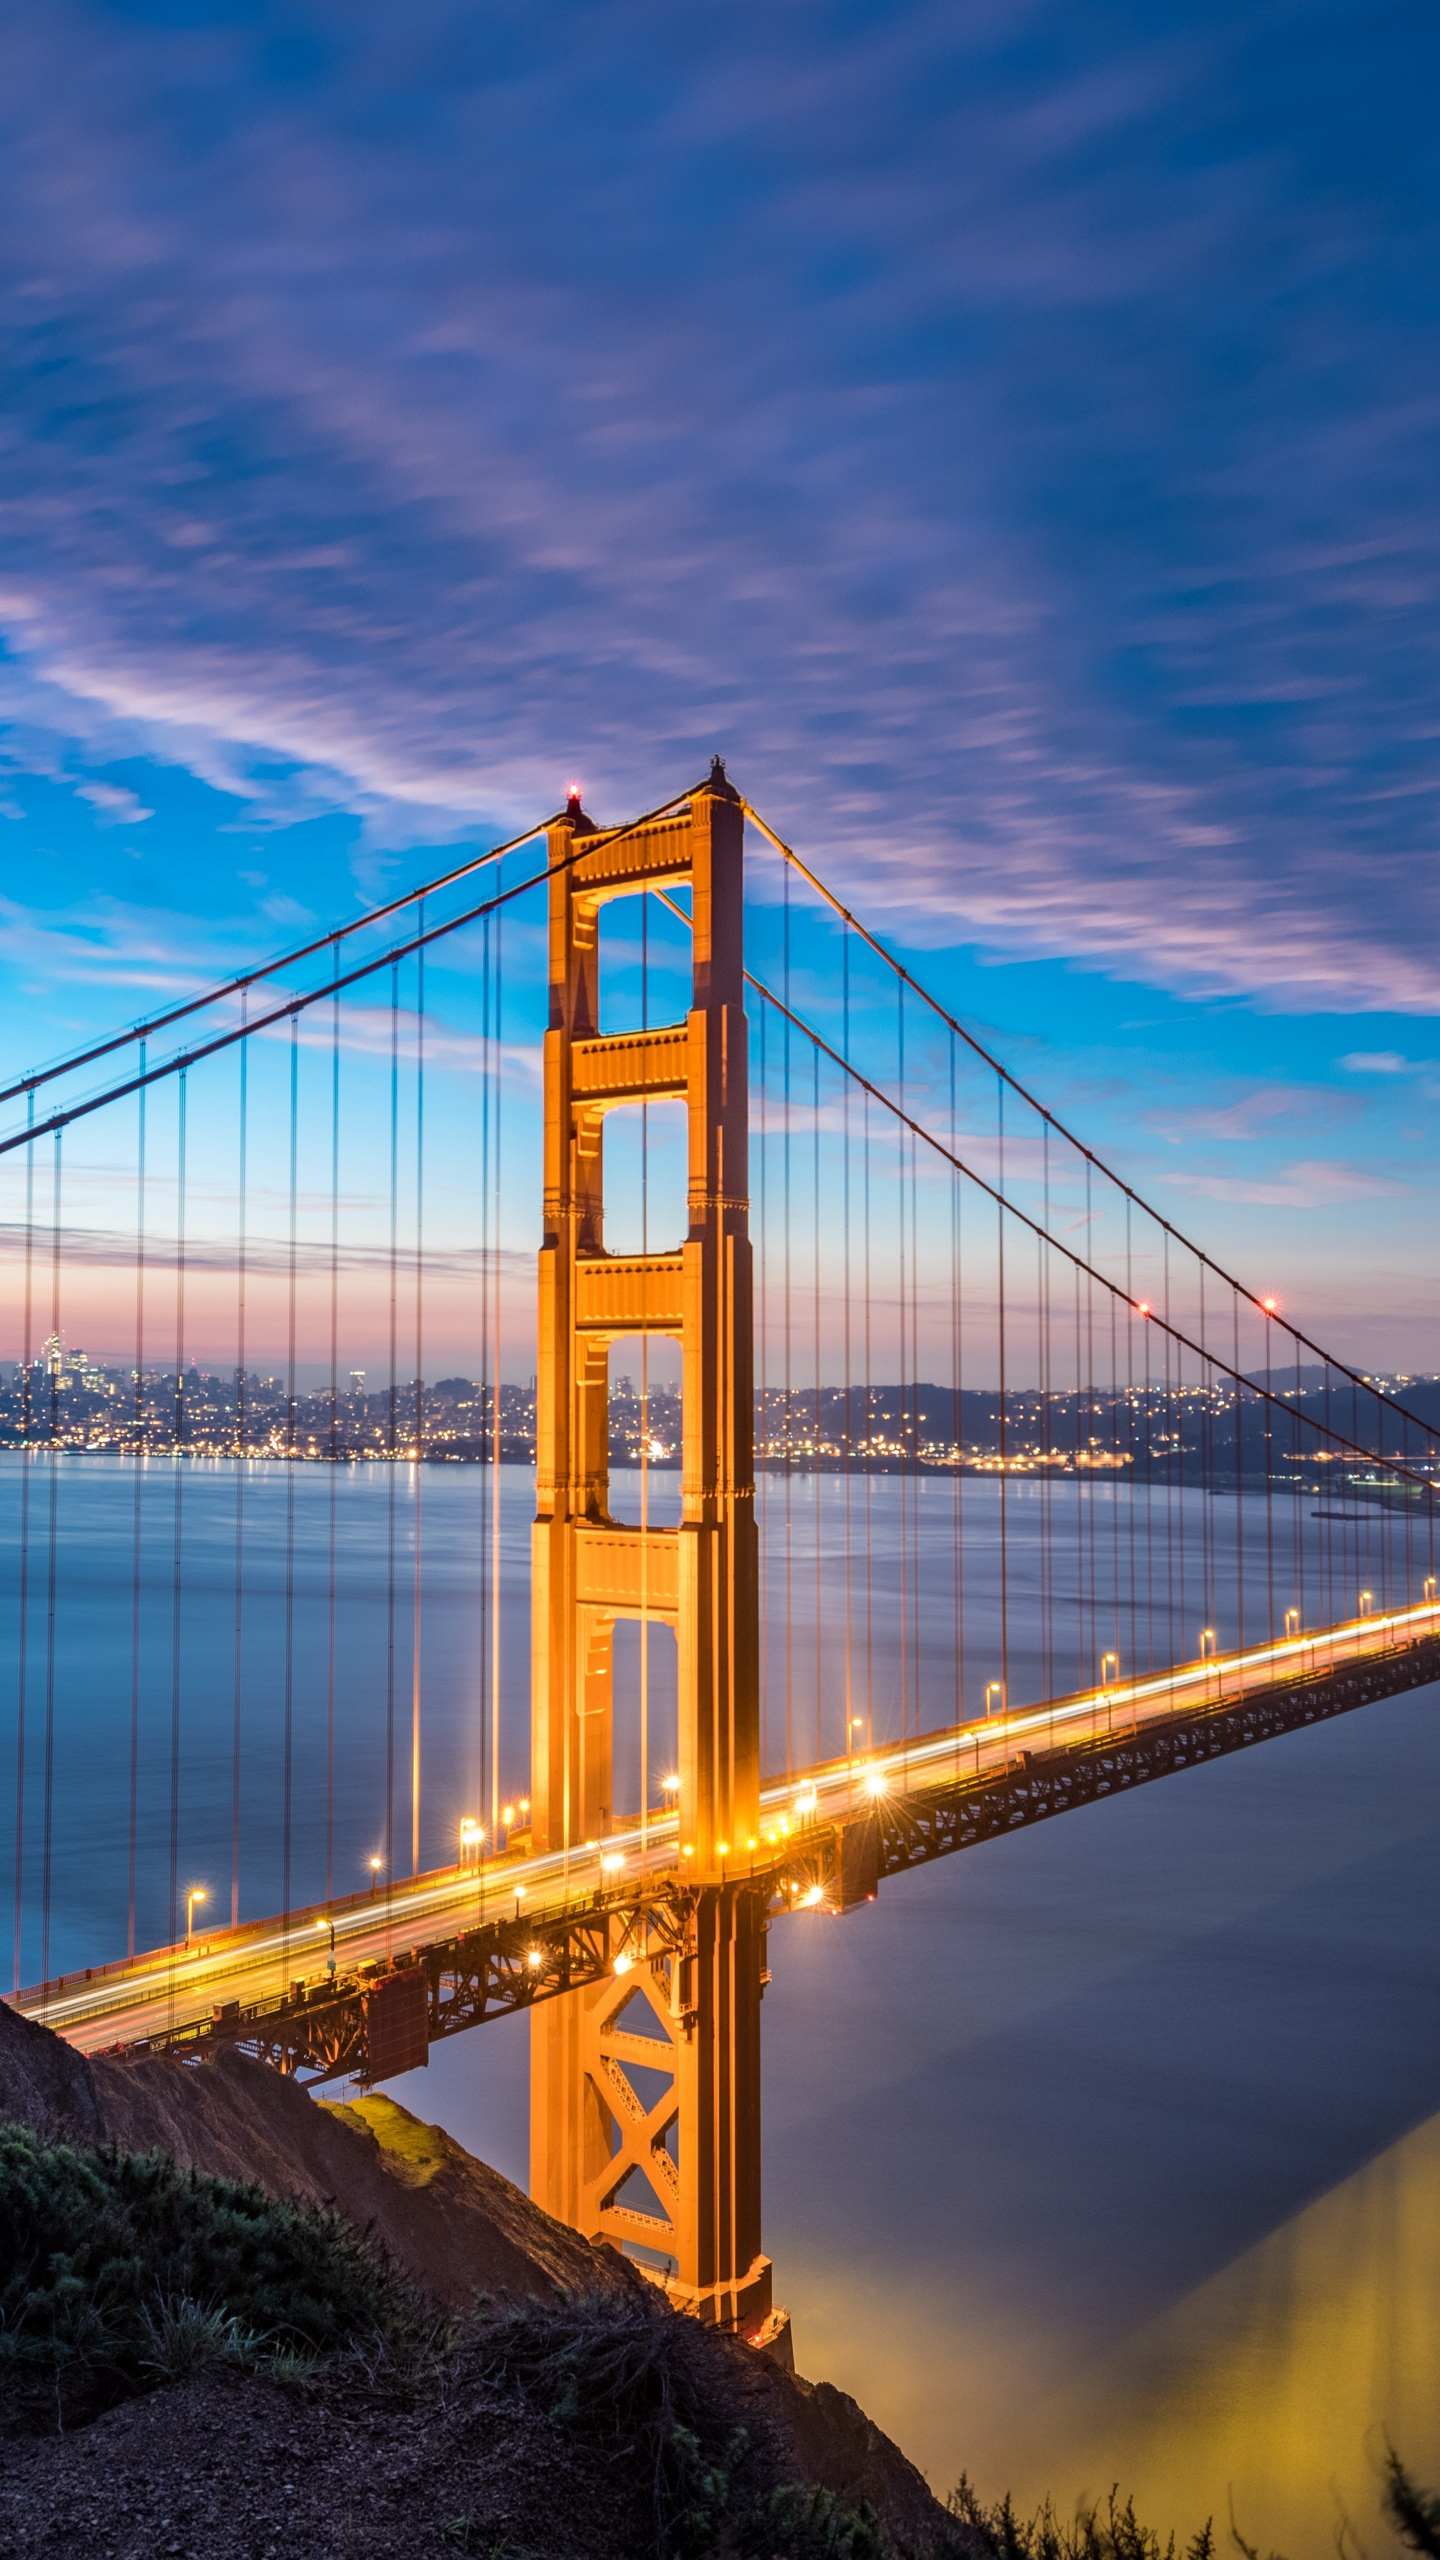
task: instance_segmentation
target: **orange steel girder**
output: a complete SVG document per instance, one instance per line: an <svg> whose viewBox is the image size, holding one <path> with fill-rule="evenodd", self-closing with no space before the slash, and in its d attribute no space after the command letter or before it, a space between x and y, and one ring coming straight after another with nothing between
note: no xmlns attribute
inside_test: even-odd
<svg viewBox="0 0 1440 2560"><path fill-rule="evenodd" d="M594 1853L622 1811L613 1804L612 1647L617 1618L668 1623L677 1639L679 1808L684 1879L694 1896L681 1956L638 1934L621 1973L552 2002L532 2015L531 2191L538 2203L588 2236L638 2244L668 2266L671 2293L705 2318L754 2333L770 2312L770 2267L760 2248L759 2014L765 1921L763 1896L725 1876L756 1844L759 1812L758 1575L753 1473L753 1309L748 1217L747 1028L743 1008L743 811L719 764L684 807L629 829L597 830L573 801L550 832L550 1025L545 1044L544 1239L539 1258L539 1342L532 1620L532 1819L535 1848ZM614 1523L608 1509L608 1374L611 1343L640 1331L677 1337L683 1352L682 1522L677 1530ZM615 1036L599 1034L598 911L608 899L689 886L693 921L693 999L683 1023ZM688 1117L688 1232L676 1251L619 1257L604 1251L603 1125L610 1109L659 1099L683 1101ZM636 2083L626 2065L664 2078Z"/></svg>

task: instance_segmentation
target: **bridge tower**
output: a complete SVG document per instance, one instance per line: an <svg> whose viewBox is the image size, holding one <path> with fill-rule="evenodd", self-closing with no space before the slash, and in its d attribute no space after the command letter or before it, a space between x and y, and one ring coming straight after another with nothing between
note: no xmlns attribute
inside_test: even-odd
<svg viewBox="0 0 1440 2560"><path fill-rule="evenodd" d="M747 1047L742 961L743 811L719 764L685 806L627 829L598 830L574 797L549 834L550 1025L545 1043L544 1240L539 1257L538 1512L533 1533L532 1818L535 1849L567 1850L600 1881L604 1839L637 1809L613 1803L612 1648L618 1618L669 1623L677 1641L680 1895L615 1946L623 1971L535 2008L531 2023L531 2190L536 2202L588 2236L635 2243L668 2266L670 2294L704 2318L755 2335L770 2313L770 2266L760 2247L760 2005L764 1946L764 1899L745 1880L759 1820L758 1582L753 1473L753 1314L747 1190ZM678 1530L621 1524L609 1514L608 1399L610 1345L640 1331L678 1338L683 1350L683 1512ZM653 888L689 890L693 920L693 1000L675 1026L601 1036L598 955L601 904ZM673 1251L618 1257L604 1246L604 1125L609 1110L662 1099L683 1101L688 1117L688 1233Z"/></svg>

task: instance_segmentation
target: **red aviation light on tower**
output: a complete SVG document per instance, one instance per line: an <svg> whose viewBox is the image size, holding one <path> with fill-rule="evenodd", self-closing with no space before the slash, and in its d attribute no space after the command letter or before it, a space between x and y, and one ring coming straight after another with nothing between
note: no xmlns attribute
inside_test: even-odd
<svg viewBox="0 0 1440 2560"><path fill-rule="evenodd" d="M1152 1313L1152 1308L1150 1302L1142 1300L1136 1303L1135 1312L1140 1318L1148 1318Z"/></svg>
<svg viewBox="0 0 1440 2560"><path fill-rule="evenodd" d="M1278 1301L1272 1296L1267 1296L1261 1300L1261 1307L1268 1316L1277 1313Z"/></svg>

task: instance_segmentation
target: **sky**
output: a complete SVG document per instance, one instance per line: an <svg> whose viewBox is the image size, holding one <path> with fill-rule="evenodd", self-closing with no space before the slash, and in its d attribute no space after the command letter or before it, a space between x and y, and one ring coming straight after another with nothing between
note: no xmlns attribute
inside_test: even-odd
<svg viewBox="0 0 1440 2560"><path fill-rule="evenodd" d="M1435 303L1440 263L1435 19L1419 7L1103 5L602 0L553 7L53 0L10 18L0 110L0 1021L0 1065L16 1070L414 881L554 808L573 779L602 819L661 801L723 752L743 790L982 1034L1166 1211L1363 1365L1440 1369L1432 1128L1440 1071Z"/></svg>

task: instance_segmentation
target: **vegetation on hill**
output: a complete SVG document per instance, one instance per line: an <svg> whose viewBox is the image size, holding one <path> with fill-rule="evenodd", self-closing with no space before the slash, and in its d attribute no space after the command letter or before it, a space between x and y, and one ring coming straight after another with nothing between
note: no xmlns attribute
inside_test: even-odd
<svg viewBox="0 0 1440 2560"><path fill-rule="evenodd" d="M406 2412L440 2418L427 2480L444 2501L439 2439L454 2435L460 2473L508 2428L564 2451L568 2478L593 2479L595 2501L624 2506L624 2560L891 2560L902 2548L869 2511L800 2481L756 2360L732 2341L672 2311L659 2294L601 2293L478 2305L473 2321L444 2324L427 2297L340 2216L281 2201L261 2187L184 2171L162 2155L78 2148L0 2123L0 2392L11 2429L62 2436L108 2408L210 2372L280 2384L372 2425L377 2446ZM905 2549L902 2560L1178 2560L1174 2536L1163 2542L1114 2492L1105 2506L1061 2520L1049 2506L1025 2520L1004 2500L987 2508L963 2479L922 2545ZM1409 2550L1440 2560L1440 2499L1417 2487L1392 2451L1385 2484L1386 2517ZM441 2543L462 2550L494 2548L469 2511L436 2517ZM1182 2560L1215 2560L1209 2523L1188 2544ZM1230 2537L1245 2560L1261 2560L1236 2530Z"/></svg>
<svg viewBox="0 0 1440 2560"><path fill-rule="evenodd" d="M183 2171L159 2153L140 2155L47 2142L17 2124L0 2125L0 2368L12 2407L47 2413L60 2425L166 2380L180 2378L219 2353L287 2375L355 2338L370 2337L392 2352L410 2348L435 2328L435 2312L340 2216L281 2202L259 2187Z"/></svg>

